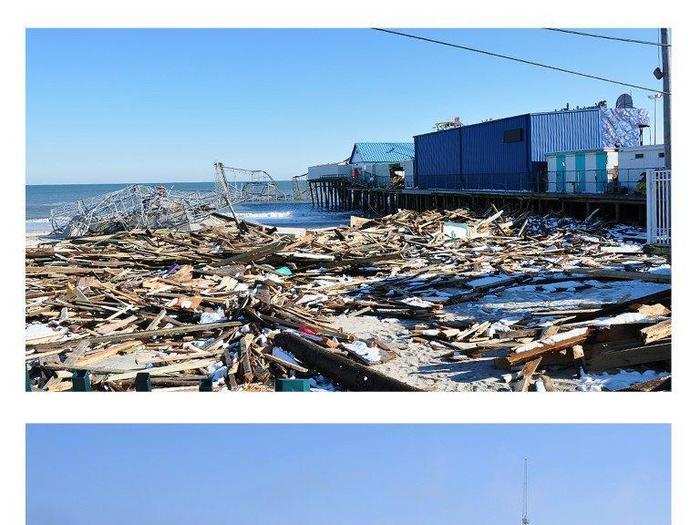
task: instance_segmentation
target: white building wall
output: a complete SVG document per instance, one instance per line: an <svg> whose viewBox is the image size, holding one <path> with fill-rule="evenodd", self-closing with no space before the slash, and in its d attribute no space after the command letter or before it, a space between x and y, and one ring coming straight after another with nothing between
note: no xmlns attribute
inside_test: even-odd
<svg viewBox="0 0 700 525"><path fill-rule="evenodd" d="M651 145L620 149L619 154L619 175L621 184L633 191L641 179L643 173L665 168L664 145Z"/></svg>
<svg viewBox="0 0 700 525"><path fill-rule="evenodd" d="M401 163L404 169L405 176L404 181L405 181L404 186L406 188L414 188L414 165L413 161L409 161Z"/></svg>
<svg viewBox="0 0 700 525"><path fill-rule="evenodd" d="M343 164L321 164L323 165L312 166L308 168L307 180L315 180L328 177L349 177L352 169L351 166Z"/></svg>

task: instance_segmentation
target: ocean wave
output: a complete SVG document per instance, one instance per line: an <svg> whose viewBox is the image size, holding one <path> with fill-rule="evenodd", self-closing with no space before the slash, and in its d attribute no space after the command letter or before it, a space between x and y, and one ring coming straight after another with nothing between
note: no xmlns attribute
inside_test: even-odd
<svg viewBox="0 0 700 525"><path fill-rule="evenodd" d="M236 212L236 216L248 219L288 219L293 217L293 211L268 211L266 212Z"/></svg>
<svg viewBox="0 0 700 525"><path fill-rule="evenodd" d="M25 220L26 224L50 224L51 222L50 218L46 217L41 217L37 218L29 218ZM67 216L55 216L54 219L59 222L62 221L67 221L71 218Z"/></svg>
<svg viewBox="0 0 700 525"><path fill-rule="evenodd" d="M30 219L27 219L26 222L28 224L46 224L50 223L50 222L49 218L34 218Z"/></svg>

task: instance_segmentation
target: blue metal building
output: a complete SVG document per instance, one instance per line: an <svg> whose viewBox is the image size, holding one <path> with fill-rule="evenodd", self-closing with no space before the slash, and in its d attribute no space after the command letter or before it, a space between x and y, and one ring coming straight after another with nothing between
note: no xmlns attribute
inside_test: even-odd
<svg viewBox="0 0 700 525"><path fill-rule="evenodd" d="M636 146L640 144L641 128L649 125L647 110L635 108L603 108L588 109L526 114L415 136L415 186L424 189L480 189L506 191L538 191L539 174L546 172L546 153L562 151Z"/></svg>

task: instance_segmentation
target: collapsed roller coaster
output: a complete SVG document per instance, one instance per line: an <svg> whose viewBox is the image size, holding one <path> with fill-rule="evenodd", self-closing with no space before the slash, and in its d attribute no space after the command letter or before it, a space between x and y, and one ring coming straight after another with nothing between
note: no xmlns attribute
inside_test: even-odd
<svg viewBox="0 0 700 525"><path fill-rule="evenodd" d="M293 184L292 193L285 193L280 187L278 182L270 176L268 172L263 170L252 170L227 166L220 162L214 163L215 179L235 202L251 202L304 201L309 199L309 190L306 181L306 174L296 176L292 178Z"/></svg>
<svg viewBox="0 0 700 525"><path fill-rule="evenodd" d="M293 190L291 194L284 193L277 182L265 170L250 170L228 167L217 161L214 165L214 190L197 192L176 190L162 185L132 185L113 192L65 204L52 209L49 217L53 234L62 237L72 237L107 234L125 230L191 227L217 211L229 212L236 221L235 205L243 203L298 202L308 199L308 186L304 184L306 175L294 178Z"/></svg>

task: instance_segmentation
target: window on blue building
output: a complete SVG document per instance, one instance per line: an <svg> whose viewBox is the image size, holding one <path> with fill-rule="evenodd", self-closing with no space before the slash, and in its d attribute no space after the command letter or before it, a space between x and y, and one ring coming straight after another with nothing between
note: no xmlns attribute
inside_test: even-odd
<svg viewBox="0 0 700 525"><path fill-rule="evenodd" d="M515 128L517 129L505 130L503 137L503 143L510 143L523 141L524 136L524 132L523 128Z"/></svg>

